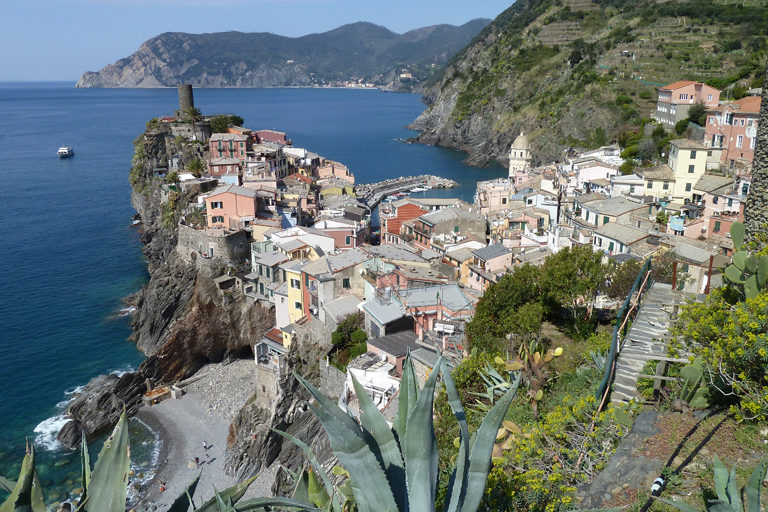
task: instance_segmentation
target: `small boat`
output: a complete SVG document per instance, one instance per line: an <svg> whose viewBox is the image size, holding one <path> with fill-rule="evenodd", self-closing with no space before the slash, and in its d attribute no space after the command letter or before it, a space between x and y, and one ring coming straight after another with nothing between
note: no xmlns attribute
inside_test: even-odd
<svg viewBox="0 0 768 512"><path fill-rule="evenodd" d="M429 189L425 187L420 187L418 186L411 189L410 188L410 192L415 193L421 192L425 192Z"/></svg>
<svg viewBox="0 0 768 512"><path fill-rule="evenodd" d="M57 154L59 158L66 158L70 157L74 155L74 151L72 147L63 147L65 146L58 148Z"/></svg>

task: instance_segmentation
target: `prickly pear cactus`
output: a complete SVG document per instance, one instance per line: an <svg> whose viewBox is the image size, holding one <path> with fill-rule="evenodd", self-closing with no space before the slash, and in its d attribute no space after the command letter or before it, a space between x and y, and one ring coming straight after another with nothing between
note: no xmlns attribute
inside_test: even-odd
<svg viewBox="0 0 768 512"><path fill-rule="evenodd" d="M755 298L765 286L768 279L768 255L757 256L742 248L745 234L745 228L743 223L733 223L730 232L736 251L733 255L731 264L726 267L724 274L727 280L743 293L744 298Z"/></svg>

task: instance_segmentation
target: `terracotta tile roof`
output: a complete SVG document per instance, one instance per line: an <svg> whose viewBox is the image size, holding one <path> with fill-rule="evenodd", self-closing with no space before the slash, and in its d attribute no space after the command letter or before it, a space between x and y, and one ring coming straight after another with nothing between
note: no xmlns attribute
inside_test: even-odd
<svg viewBox="0 0 768 512"><path fill-rule="evenodd" d="M661 90L676 90L676 89L691 85L697 83L694 81L679 81L665 86L660 89Z"/></svg>
<svg viewBox="0 0 768 512"><path fill-rule="evenodd" d="M734 112L755 114L759 114L761 102L761 97L757 96L747 96L747 97L717 106L708 110L711 111L722 112L725 108L730 107Z"/></svg>

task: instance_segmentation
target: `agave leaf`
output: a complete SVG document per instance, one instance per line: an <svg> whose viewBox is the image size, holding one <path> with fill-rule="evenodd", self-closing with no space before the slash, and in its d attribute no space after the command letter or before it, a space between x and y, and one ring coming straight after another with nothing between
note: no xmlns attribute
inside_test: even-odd
<svg viewBox="0 0 768 512"><path fill-rule="evenodd" d="M754 470L745 489L745 493L747 501L747 510L744 512L760 512L761 505L760 498L761 487L764 476L768 467L768 460L764 460L757 465Z"/></svg>
<svg viewBox="0 0 768 512"><path fill-rule="evenodd" d="M0 489L1 489L9 493L13 492L13 490L16 484L8 479L0 476Z"/></svg>
<svg viewBox="0 0 768 512"><path fill-rule="evenodd" d="M748 254L746 251L740 250L742 251L737 251L733 254L732 259L733 265L738 269L742 271L745 270Z"/></svg>
<svg viewBox="0 0 768 512"><path fill-rule="evenodd" d="M375 441L389 484L397 503L399 510L405 510L408 492L405 481L405 470L400 448L388 424L365 390L352 374L352 379L359 405L361 426L369 432Z"/></svg>
<svg viewBox="0 0 768 512"><path fill-rule="evenodd" d="M738 269L735 265L728 265L725 270L725 277L730 281L735 284L743 284L744 282L742 275L742 271Z"/></svg>
<svg viewBox="0 0 768 512"><path fill-rule="evenodd" d="M758 280L758 284L761 288L766 285L766 282L768 282L768 255L763 255L758 258L757 271Z"/></svg>
<svg viewBox="0 0 768 512"><path fill-rule="evenodd" d="M45 512L45 506L42 502L42 492L35 467L35 457L34 446L27 443L25 456L23 458L18 480L13 487L10 495L0 507L0 512Z"/></svg>
<svg viewBox="0 0 768 512"><path fill-rule="evenodd" d="M734 510L742 511L743 509L741 498L740 491L737 485L735 467L731 470L726 489L729 497L728 501Z"/></svg>
<svg viewBox="0 0 768 512"><path fill-rule="evenodd" d="M196 512L219 512L219 503L222 502L237 503L257 477L256 475L233 486L228 488L221 492L215 491L215 496L196 509Z"/></svg>
<svg viewBox="0 0 768 512"><path fill-rule="evenodd" d="M712 500L708 502L707 507L707 512L742 512L742 509L737 509L732 506L732 504L723 501L719 500Z"/></svg>
<svg viewBox="0 0 768 512"><path fill-rule="evenodd" d="M310 403L309 406L318 418L327 434L334 453L340 462L350 473L356 501L360 512L384 510L397 510L397 505L382 467L368 442L374 442L371 436L367 436L353 419L306 380L296 376L299 381L315 398L317 405Z"/></svg>
<svg viewBox="0 0 768 512"><path fill-rule="evenodd" d="M296 476L295 480L296 484L292 498L295 500L305 503L309 503L310 501L308 492L309 480L308 472L303 470L301 474Z"/></svg>
<svg viewBox="0 0 768 512"><path fill-rule="evenodd" d="M324 508L330 503L330 497L318 480L314 471L310 468L308 472L308 485L307 489L309 501L320 508Z"/></svg>
<svg viewBox="0 0 768 512"><path fill-rule="evenodd" d="M311 466L315 472L315 478L319 475L328 496L333 496L334 506L334 510L340 510L340 504L335 496L332 482L317 459L314 453L308 445L294 436L280 430L272 429L272 431L284 437L293 443L302 451L309 461ZM305 471L303 472L301 476L303 479ZM309 481L307 479L307 486L309 485ZM297 486L299 485L297 481Z"/></svg>
<svg viewBox="0 0 768 512"><path fill-rule="evenodd" d="M402 444L407 430L407 424L408 416L418 400L419 392L419 388L410 353L406 357L403 367L403 372L400 385L399 392L398 410L394 419L393 427L402 448Z"/></svg>
<svg viewBox="0 0 768 512"><path fill-rule="evenodd" d="M699 512L699 511L687 503L680 501L676 500L672 500L659 497L657 497L656 500L666 504L674 507L684 512Z"/></svg>
<svg viewBox="0 0 768 512"><path fill-rule="evenodd" d="M93 469L88 490L88 497L84 508L85 512L124 512L127 494L128 476L130 469L130 444L126 413L124 411L110 436L105 442Z"/></svg>
<svg viewBox="0 0 768 512"><path fill-rule="evenodd" d="M470 453L467 492L461 512L475 512L479 507L485 489L487 476L490 468L490 458L494 445L494 436L503 420L520 384L520 373L515 374L515 379L505 394L486 415L475 434Z"/></svg>
<svg viewBox="0 0 768 512"><path fill-rule="evenodd" d="M735 248L739 249L738 248L742 246L744 240L745 232L745 227L743 223L739 222L736 222L731 225L730 231L731 237Z"/></svg>
<svg viewBox="0 0 768 512"><path fill-rule="evenodd" d="M253 498L237 504L234 509L238 512L256 512L265 509L271 509L276 508L279 510L294 510L306 512L324 512L314 506L294 499L278 497L268 497L264 498Z"/></svg>
<svg viewBox="0 0 768 512"><path fill-rule="evenodd" d="M86 438L84 431L81 431L81 485L83 490L80 499L81 503L88 497L88 488L90 487L91 473L91 469L89 453Z"/></svg>
<svg viewBox="0 0 768 512"><path fill-rule="evenodd" d="M713 467L715 490L719 499L728 503L727 491L726 491L729 478L728 471L722 463L717 455L714 455Z"/></svg>
<svg viewBox="0 0 768 512"><path fill-rule="evenodd" d="M408 492L409 511L425 511L434 510L436 486L438 475L438 454L437 443L433 425L433 404L436 381L442 362L441 356L436 363L419 396L417 403L408 418L408 427L403 443L403 452L406 471L406 477Z"/></svg>
<svg viewBox="0 0 768 512"><path fill-rule="evenodd" d="M459 449L456 461L449 484L445 501L446 505L445 512L456 512L461 511L466 493L467 479L467 471L469 467L469 435L466 414L447 365L444 361L441 366L441 370L449 404L458 422L460 429L460 436L454 441L454 445Z"/></svg>
<svg viewBox="0 0 768 512"><path fill-rule="evenodd" d="M187 512L192 504L192 500L202 472L198 472L198 474L195 478L186 488L184 492L179 496L176 499L171 506L166 512Z"/></svg>
<svg viewBox="0 0 768 512"><path fill-rule="evenodd" d="M747 278L744 284L744 288L745 296L750 299L756 297L759 293L759 288L757 279L757 275L752 275Z"/></svg>

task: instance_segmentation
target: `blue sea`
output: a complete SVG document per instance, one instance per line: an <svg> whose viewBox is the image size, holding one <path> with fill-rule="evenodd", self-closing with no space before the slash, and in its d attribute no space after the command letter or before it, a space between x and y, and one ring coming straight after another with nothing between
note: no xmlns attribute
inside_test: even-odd
<svg viewBox="0 0 768 512"><path fill-rule="evenodd" d="M132 226L128 175L133 143L151 117L173 114L178 105L176 90L74 89L71 83L0 83L0 166L2 217L0 236L4 247L0 255L0 390L0 475L16 480L26 437L37 446L39 470L49 504L64 499L69 491L78 487L79 462L76 456L57 445L54 435L63 422L62 408L70 394L97 374L134 370L144 357L129 340L129 318L121 298L139 289L148 277L136 230ZM429 191L427 195L457 196L471 203L476 181L506 175L500 166L482 169L465 166L463 153L448 149L401 142L416 133L405 127L425 108L417 95L386 93L374 90L315 89L195 89L195 104L205 114L230 113L244 117L246 127L285 130L296 145L347 164L361 184L403 175L435 174L458 181L461 187L450 191ZM157 453L154 435L135 423L132 452L138 479L149 475ZM56 148L67 145L75 149L75 157L59 161Z"/></svg>

